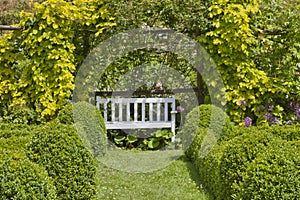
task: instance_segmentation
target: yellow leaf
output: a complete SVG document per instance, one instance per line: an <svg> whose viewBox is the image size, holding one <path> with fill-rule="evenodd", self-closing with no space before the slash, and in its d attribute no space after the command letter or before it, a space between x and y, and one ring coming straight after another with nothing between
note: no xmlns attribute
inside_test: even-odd
<svg viewBox="0 0 300 200"><path fill-rule="evenodd" d="M52 25L55 30L56 28L57 30L58 26L56 23L52 23L54 24Z"/></svg>

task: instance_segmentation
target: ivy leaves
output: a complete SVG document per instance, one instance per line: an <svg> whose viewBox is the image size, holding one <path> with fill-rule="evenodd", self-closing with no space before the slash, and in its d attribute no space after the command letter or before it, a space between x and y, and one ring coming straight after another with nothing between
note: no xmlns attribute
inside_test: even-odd
<svg viewBox="0 0 300 200"><path fill-rule="evenodd" d="M44 119L51 119L64 104L70 96L73 89L74 74L76 70L77 58L75 49L80 47L81 43L74 39L77 35L76 30L82 27L90 27L97 30L99 35L105 28L115 25L109 21L108 12L103 5L103 3L98 1L76 0L72 2L68 2L63 0L47 0L40 4L36 2L33 13L22 12L20 25L26 28L20 32L14 32L0 41L1 47L1 55L0 66L1 74L10 69L8 78L2 75L0 85L6 85L13 82L14 88L0 87L0 93L4 93L6 90L15 92L1 102L11 106L22 104L35 109L39 112ZM19 65L21 60L26 60L26 63L21 70L10 68L14 65ZM23 76L16 76L16 74L23 74Z"/></svg>

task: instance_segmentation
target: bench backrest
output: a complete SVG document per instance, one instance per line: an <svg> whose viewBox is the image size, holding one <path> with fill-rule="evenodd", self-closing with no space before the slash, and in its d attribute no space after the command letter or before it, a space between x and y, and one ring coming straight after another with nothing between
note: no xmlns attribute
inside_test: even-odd
<svg viewBox="0 0 300 200"><path fill-rule="evenodd" d="M107 130L108 129L126 129L149 128L170 128L175 135L175 122L176 120L175 115L176 113L175 96L168 98L105 98L105 99L98 96L96 98L96 107L102 111L103 111L103 115Z"/></svg>

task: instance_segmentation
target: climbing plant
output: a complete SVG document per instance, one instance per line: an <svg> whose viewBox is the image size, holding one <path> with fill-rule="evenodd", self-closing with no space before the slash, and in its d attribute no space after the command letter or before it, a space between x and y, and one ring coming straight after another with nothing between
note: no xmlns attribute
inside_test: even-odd
<svg viewBox="0 0 300 200"><path fill-rule="evenodd" d="M101 1L93 0L75 0L71 2L62 0L48 0L34 4L33 12L22 12L20 24L24 30L14 32L5 36L0 43L1 47L0 62L0 93L5 95L1 97L1 102L7 106L25 106L35 109L45 119L51 119L64 104L71 94L73 87L74 74L76 70L76 65L82 61L81 55L87 52L76 52L76 49L82 48L82 42L76 38L80 29L84 33L93 30L89 37L98 37L105 28L115 25L112 23L108 12Z"/></svg>
<svg viewBox="0 0 300 200"><path fill-rule="evenodd" d="M211 25L211 30L204 34L198 37L198 41L204 45L215 61L223 78L226 89L227 106L229 114L235 122L240 122L243 117L243 113L246 109L246 106L242 108L240 106L240 100L247 100L247 106L251 108L261 104L263 100L262 96L270 92L275 92L276 88L272 87L270 79L264 71L257 69L251 57L252 52L251 47L255 41L253 33L250 27L251 17L257 13L259 9L259 1L255 0L247 1L247 3L243 1L213 0L211 5L208 9L209 12L207 17L210 19Z"/></svg>
<svg viewBox="0 0 300 200"><path fill-rule="evenodd" d="M247 1L239 0L231 1L227 0L193 1L188 0L182 1L172 1L166 0L158 2L154 1L115 1L111 0L108 4L109 9L116 13L116 21L118 25L102 36L106 37L111 34L115 34L121 31L141 27L162 27L171 28L198 40L212 56L218 67L225 83L227 98L227 108L229 116L237 123L243 124L243 120L247 117L251 117L255 122L264 121L262 109L268 103L273 104L276 98L276 102L288 101L287 94L290 98L292 93L298 93L298 83L295 76L297 65L298 47L295 38L299 29L297 6L297 0L282 1L262 0L255 0ZM133 63L142 61L141 55L131 54L129 59L117 63L112 69L116 69L120 73L124 67L133 66ZM261 36L270 29L283 30L289 27L288 35L284 37L263 37L264 43ZM284 117L286 111L283 104L274 106L273 112L280 118ZM107 74L107 80L113 80L117 75L111 69ZM213 87L219 87L213 78L205 83ZM182 72L187 65L179 66ZM288 71L283 69L288 65L291 66ZM111 81L101 82L103 86ZM179 63L173 62L171 66L175 66ZM286 54L286 47L288 49L289 55ZM204 85L203 81L196 84ZM277 56L279 51L282 56ZM279 64L282 69L278 70Z"/></svg>
<svg viewBox="0 0 300 200"><path fill-rule="evenodd" d="M300 17L299 19L300 13L300 0L289 0L285 1L279 0L275 1L265 0L260 3L260 14L256 15L255 16L251 25L256 39L254 44L252 57L258 69L263 70L268 76L274 80L272 83L278 88L275 94L267 98L265 102L276 106L280 106L282 111L282 117L287 119L285 120L296 120L292 106L289 104L296 104L297 100L299 103L300 79Z"/></svg>

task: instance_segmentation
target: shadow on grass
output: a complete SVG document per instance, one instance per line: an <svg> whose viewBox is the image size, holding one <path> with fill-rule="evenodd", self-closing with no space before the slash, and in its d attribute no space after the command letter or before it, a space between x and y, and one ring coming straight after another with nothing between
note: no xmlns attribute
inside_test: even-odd
<svg viewBox="0 0 300 200"><path fill-rule="evenodd" d="M207 200L213 200L213 199L210 194L206 191L204 185L202 185L202 181L201 180L197 169L191 161L190 161L185 155L180 158L185 164L189 172L190 177L195 183L199 189L200 190L204 192L206 197L207 197Z"/></svg>

